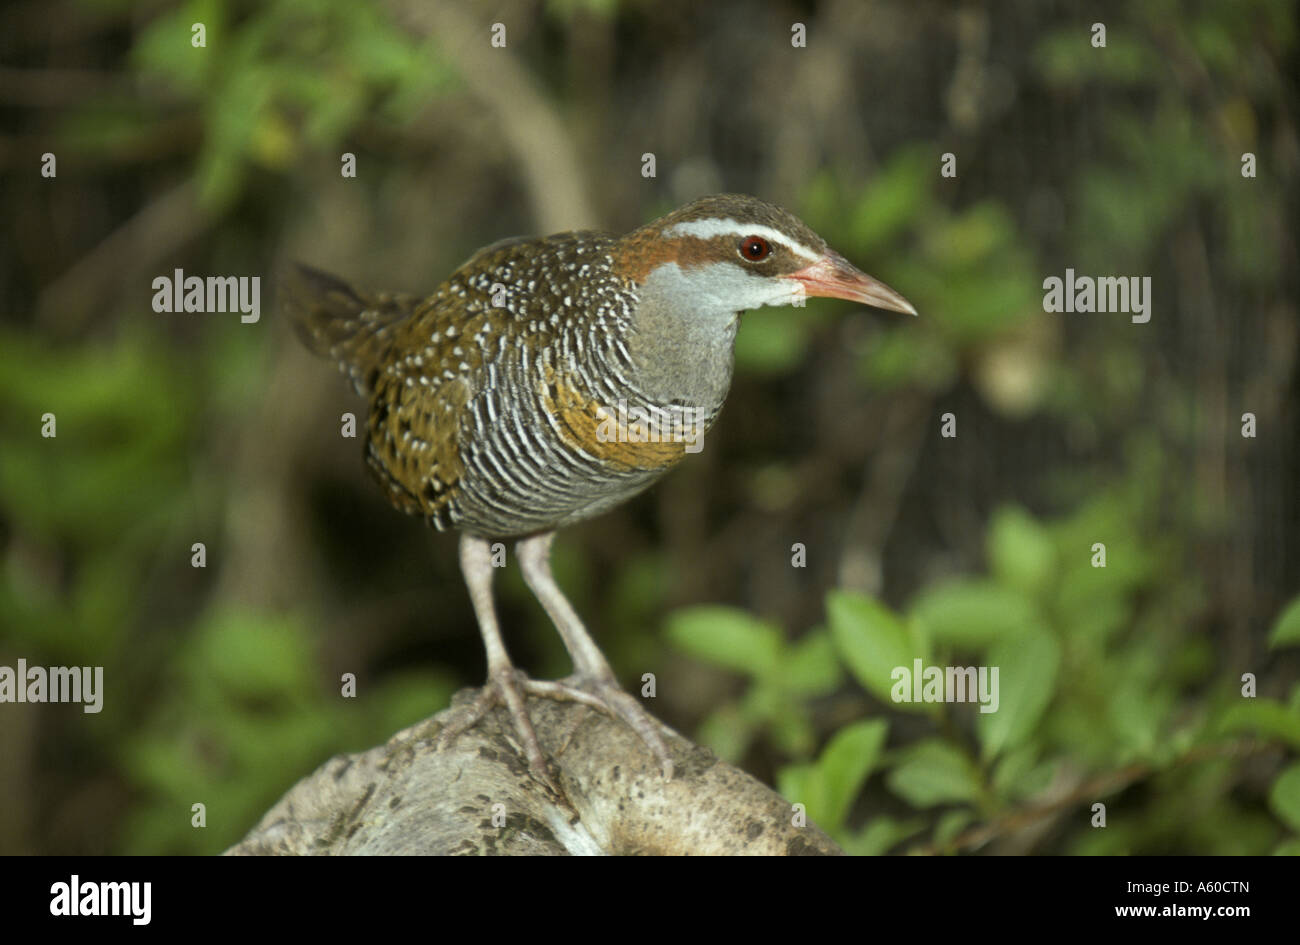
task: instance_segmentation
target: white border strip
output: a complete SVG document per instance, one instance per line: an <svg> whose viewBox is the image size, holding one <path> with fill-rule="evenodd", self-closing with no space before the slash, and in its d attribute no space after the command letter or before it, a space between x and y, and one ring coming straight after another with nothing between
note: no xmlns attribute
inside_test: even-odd
<svg viewBox="0 0 1300 945"><path fill-rule="evenodd" d="M663 232L666 237L688 236L706 239L728 235L740 238L751 236L760 236L774 243L782 245L794 253L812 262L819 260L820 255L782 232L767 226L755 224L741 224L731 218L711 218L677 223Z"/></svg>

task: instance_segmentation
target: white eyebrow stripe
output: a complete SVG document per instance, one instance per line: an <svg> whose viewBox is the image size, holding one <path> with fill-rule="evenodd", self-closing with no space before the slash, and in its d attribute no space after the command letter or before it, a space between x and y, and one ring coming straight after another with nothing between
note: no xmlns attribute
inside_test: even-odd
<svg viewBox="0 0 1300 945"><path fill-rule="evenodd" d="M677 223L663 232L665 237L688 236L706 239L728 235L740 238L753 235L763 237L771 242L779 244L813 263L820 258L819 254L781 232L768 226L753 224L742 224L731 218L712 218Z"/></svg>

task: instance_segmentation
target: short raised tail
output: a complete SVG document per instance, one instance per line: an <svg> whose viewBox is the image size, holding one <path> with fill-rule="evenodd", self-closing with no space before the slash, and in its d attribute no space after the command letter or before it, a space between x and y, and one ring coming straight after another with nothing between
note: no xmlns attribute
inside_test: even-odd
<svg viewBox="0 0 1300 945"><path fill-rule="evenodd" d="M415 310L419 300L414 295L364 292L331 275L295 262L284 269L280 284L280 305L289 316L299 337L313 353L334 361L349 375L358 393L369 396L392 344L392 329Z"/></svg>

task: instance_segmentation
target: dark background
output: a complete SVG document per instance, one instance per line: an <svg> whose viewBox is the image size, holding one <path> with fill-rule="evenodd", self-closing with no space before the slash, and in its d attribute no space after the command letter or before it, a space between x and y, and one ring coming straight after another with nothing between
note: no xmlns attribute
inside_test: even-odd
<svg viewBox="0 0 1300 945"><path fill-rule="evenodd" d="M1284 2L1098 4L881 2L703 4L609 0L467 4L329 1L146 3L7 3L0 12L0 201L5 209L0 311L0 662L104 666L106 708L0 704L0 853L217 852L239 838L283 791L334 753L373 745L482 680L483 655L449 537L392 511L365 472L359 443L339 437L339 414L364 409L333 369L299 348L274 303L274 267L293 257L372 287L427 293L477 247L506 236L592 226L625 231L705 192L746 191L793 209L847 258L910 298L917 320L826 301L744 316L731 398L706 447L645 496L558 539L556 574L628 685L655 672L658 716L797 799L852 852L1256 853L1300 851L1300 689L1296 685L1300 576L1298 435L1296 4ZM892 659L1002 666L1001 711L892 704L876 670ZM180 267L189 275L262 275L262 320L245 326L236 314L154 314L151 281ZM1069 268L1082 275L1151 276L1152 316L1044 313L1042 281ZM558 639L512 568L497 583L504 628L515 661L539 677L569 671ZM358 675L358 699L338 697L343 672ZM356 154L358 178L339 175L341 153ZM190 827L193 803L207 804L208 827ZM191 544L206 543L207 568L191 567ZM56 414L58 437L40 437L43 413ZM506 48L489 45L493 22L506 24ZM57 178L39 175L45 152L57 155ZM1258 697L1242 698L1242 674L1256 674ZM791 47L794 22L806 24L807 48ZM956 416L957 438L939 436L943 414ZM957 177L939 175L944 152L956 155ZM206 48L191 46L192 23L206 24ZM1243 153L1257 156L1257 178L1241 176ZM792 544L806 546L807 568L791 567Z"/></svg>

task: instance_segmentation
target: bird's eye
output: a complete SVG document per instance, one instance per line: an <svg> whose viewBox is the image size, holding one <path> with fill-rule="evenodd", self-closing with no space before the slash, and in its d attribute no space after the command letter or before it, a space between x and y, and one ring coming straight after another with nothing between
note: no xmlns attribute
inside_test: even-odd
<svg viewBox="0 0 1300 945"><path fill-rule="evenodd" d="M740 255L747 261L758 262L768 257L771 252L771 246L767 240L757 236L749 236L742 241L739 248Z"/></svg>

